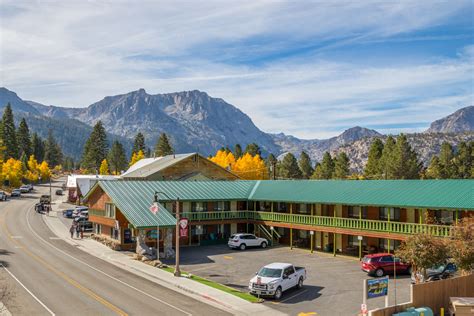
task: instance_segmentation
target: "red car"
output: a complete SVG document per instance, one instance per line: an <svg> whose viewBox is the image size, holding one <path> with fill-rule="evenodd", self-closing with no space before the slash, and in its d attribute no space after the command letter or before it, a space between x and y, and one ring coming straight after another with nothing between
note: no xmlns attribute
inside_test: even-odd
<svg viewBox="0 0 474 316"><path fill-rule="evenodd" d="M364 256L361 262L361 269L369 274L374 276L381 277L385 275L393 275L394 269L395 267L397 275L398 274L406 273L411 275L411 265L401 262L399 258L394 258L393 254L385 253L381 253L377 254L372 254Z"/></svg>

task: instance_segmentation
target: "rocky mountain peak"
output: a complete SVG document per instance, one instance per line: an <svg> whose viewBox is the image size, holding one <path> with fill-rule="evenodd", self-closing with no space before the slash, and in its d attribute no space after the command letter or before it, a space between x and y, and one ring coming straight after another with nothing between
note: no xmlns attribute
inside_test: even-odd
<svg viewBox="0 0 474 316"><path fill-rule="evenodd" d="M381 134L373 129L369 129L358 126L356 126L346 130L341 134L337 137L339 141L341 141L344 143L349 143L367 137L381 136Z"/></svg>
<svg viewBox="0 0 474 316"><path fill-rule="evenodd" d="M474 106L469 106L460 109L450 115L438 120L434 121L426 132L429 133L454 133L469 132L474 131Z"/></svg>

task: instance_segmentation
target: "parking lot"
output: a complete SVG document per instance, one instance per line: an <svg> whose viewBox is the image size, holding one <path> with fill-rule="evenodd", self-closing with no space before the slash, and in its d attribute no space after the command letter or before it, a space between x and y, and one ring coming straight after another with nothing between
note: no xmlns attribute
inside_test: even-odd
<svg viewBox="0 0 474 316"><path fill-rule="evenodd" d="M312 254L307 250L299 249L291 249L283 246L264 249L231 250L226 245L189 247L181 249L181 266L182 270L201 276L246 292L249 281L262 266L274 262L285 262L305 267L307 271L307 279L302 290L293 289L285 292L281 300L277 301L266 299L264 304L290 315L295 315L314 312L318 315L355 315L359 312L363 294L363 280L368 278L367 274L361 271L358 258L352 258L339 256L335 257L331 254L316 252ZM396 278L396 302L404 302L409 301L409 288L410 280L409 276L404 275ZM370 299L367 304L369 309L384 306L384 298ZM389 304L395 303L394 286L394 281L390 278L389 287Z"/></svg>

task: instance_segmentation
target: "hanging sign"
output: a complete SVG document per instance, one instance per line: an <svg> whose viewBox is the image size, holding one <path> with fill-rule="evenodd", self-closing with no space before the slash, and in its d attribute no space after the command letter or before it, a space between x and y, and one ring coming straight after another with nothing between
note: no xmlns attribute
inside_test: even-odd
<svg viewBox="0 0 474 316"><path fill-rule="evenodd" d="M189 220L186 218L181 218L179 221L179 233L180 237L187 237L188 235L188 224Z"/></svg>
<svg viewBox="0 0 474 316"><path fill-rule="evenodd" d="M375 279L368 279L366 280L367 284L367 298L369 299L388 295L388 285L389 281L388 276L386 277Z"/></svg>

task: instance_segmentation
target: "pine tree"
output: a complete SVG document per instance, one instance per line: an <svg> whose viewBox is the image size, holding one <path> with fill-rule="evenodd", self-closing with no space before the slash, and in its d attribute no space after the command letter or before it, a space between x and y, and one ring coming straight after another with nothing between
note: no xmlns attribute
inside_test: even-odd
<svg viewBox="0 0 474 316"><path fill-rule="evenodd" d="M335 165L333 160L329 152L325 152L321 163L321 175L322 179L329 179L333 178Z"/></svg>
<svg viewBox="0 0 474 316"><path fill-rule="evenodd" d="M379 138L375 138L371 145L368 155L368 159L364 171L364 176L368 179L381 179L383 174L381 159L384 146L383 142Z"/></svg>
<svg viewBox="0 0 474 316"><path fill-rule="evenodd" d="M119 174L127 168L128 164L126 157L125 151L121 143L117 141L114 141L110 150L107 156L108 157L107 159L109 166L111 172L117 175ZM139 153L140 151L144 152L140 149L139 148Z"/></svg>
<svg viewBox="0 0 474 316"><path fill-rule="evenodd" d="M314 179L319 180L324 179L323 177L322 168L320 163L317 163L314 170L313 175L312 174L311 179Z"/></svg>
<svg viewBox="0 0 474 316"><path fill-rule="evenodd" d="M314 171L313 167L312 166L311 160L308 154L304 151L302 151L299 159L298 164L302 174L302 178L307 179L309 179L312 175Z"/></svg>
<svg viewBox="0 0 474 316"><path fill-rule="evenodd" d="M37 160L37 161L41 163L44 159L45 150L43 141L35 132L34 134L33 132L31 141L32 145L32 153L35 157Z"/></svg>
<svg viewBox="0 0 474 316"><path fill-rule="evenodd" d="M457 152L455 158L455 162L456 176L457 178L466 179L470 178L470 175L473 161L472 160L471 153L471 149L467 143L463 142L459 142Z"/></svg>
<svg viewBox="0 0 474 316"><path fill-rule="evenodd" d="M270 179L275 179L278 172L277 171L277 162L278 162L275 156L271 153L270 153L267 158L266 161L266 165L268 169L268 173L270 177Z"/></svg>
<svg viewBox="0 0 474 316"><path fill-rule="evenodd" d="M20 156L21 156L25 155L27 160L29 158L32 153L32 147L29 129L26 121L23 117L22 119L17 132L17 140L19 148L19 152Z"/></svg>
<svg viewBox="0 0 474 316"><path fill-rule="evenodd" d="M70 157L65 157L64 160L63 169L66 171L73 171L74 169L74 162L72 158Z"/></svg>
<svg viewBox="0 0 474 316"><path fill-rule="evenodd" d="M155 146L155 154L158 158L159 157L170 155L174 153L173 147L171 145L169 141L168 136L164 133L162 133L159 138Z"/></svg>
<svg viewBox="0 0 474 316"><path fill-rule="evenodd" d="M427 169L426 172L426 177L429 179L441 179L441 167L439 159L436 155L432 157L430 164Z"/></svg>
<svg viewBox="0 0 474 316"><path fill-rule="evenodd" d="M107 139L106 132L100 120L94 127L92 132L89 138L86 142L84 149L82 160L82 167L90 172L98 172L98 171L103 160L106 159L107 151Z"/></svg>
<svg viewBox="0 0 474 316"><path fill-rule="evenodd" d="M281 168L280 173L281 177L282 177L286 179L301 179L302 177L302 173L298 165L298 163L294 155L290 153L287 153L284 157L281 163Z"/></svg>
<svg viewBox="0 0 474 316"><path fill-rule="evenodd" d="M235 159L237 159L241 157L242 155L242 148L240 144L236 144L234 148L234 155Z"/></svg>
<svg viewBox="0 0 474 316"><path fill-rule="evenodd" d="M419 161L415 151L411 147L408 142L406 135L400 134L397 138L395 146L393 153L393 158L392 162L394 174L393 175L395 179L419 179L421 169L421 165Z"/></svg>
<svg viewBox="0 0 474 316"><path fill-rule="evenodd" d="M346 153L342 152L340 152L338 156L335 158L334 165L335 165L334 170L334 178L339 179L346 179L349 175L350 170L349 163L349 159Z"/></svg>
<svg viewBox="0 0 474 316"><path fill-rule="evenodd" d="M132 150L132 155L133 153L137 153L141 150L144 154L146 152L146 148L144 135L140 132L135 136L133 147Z"/></svg>
<svg viewBox="0 0 474 316"><path fill-rule="evenodd" d="M261 156L261 150L259 146L255 143L251 143L247 145L244 153L248 153L252 156L258 155Z"/></svg>
<svg viewBox="0 0 474 316"><path fill-rule="evenodd" d="M1 128L1 138L3 139L3 143L5 147L5 160L11 158L18 159L19 155L17 139L16 134L13 114L10 103L8 103L4 111L2 119Z"/></svg>
<svg viewBox="0 0 474 316"><path fill-rule="evenodd" d="M62 151L59 145L56 141L54 137L51 128L48 132L48 137L45 143L45 150L44 159L48 164L51 168L62 164L62 162L63 156Z"/></svg>
<svg viewBox="0 0 474 316"><path fill-rule="evenodd" d="M454 155L452 145L447 142L443 142L441 146L440 152L439 155L439 161L441 168L441 178L444 179L449 179L454 177L455 173L455 169L454 160L453 162Z"/></svg>
<svg viewBox="0 0 474 316"><path fill-rule="evenodd" d="M383 148L382 155L380 160L381 164L382 175L382 179L395 179L395 167L393 164L394 159L393 159L395 147L396 144L395 140L392 136L388 136Z"/></svg>

